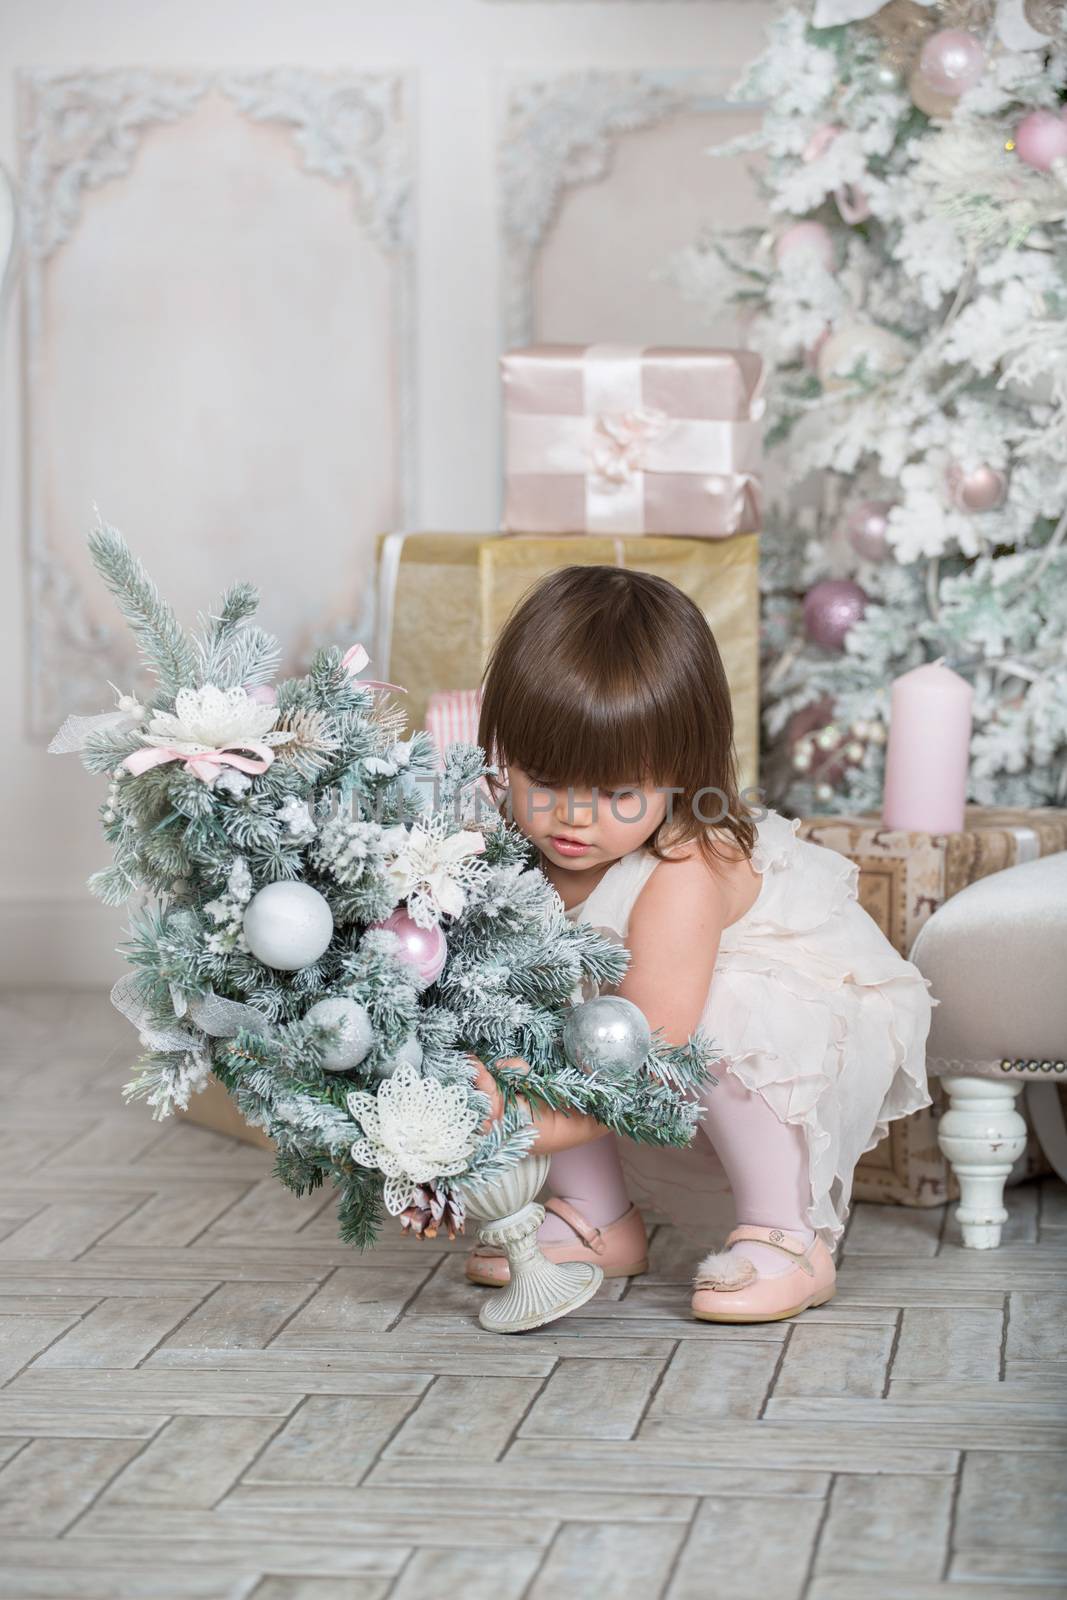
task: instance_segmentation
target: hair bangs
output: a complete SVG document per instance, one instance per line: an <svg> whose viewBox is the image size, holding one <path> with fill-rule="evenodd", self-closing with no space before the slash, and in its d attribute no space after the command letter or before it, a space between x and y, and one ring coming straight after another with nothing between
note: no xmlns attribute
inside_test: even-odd
<svg viewBox="0 0 1067 1600"><path fill-rule="evenodd" d="M657 717L654 696L638 687L618 683L550 685L539 674L524 684L513 681L507 699L492 714L492 727L484 730L505 762L519 768L535 780L557 787L570 786L604 790L671 782L676 763L667 739L656 736L665 726Z"/></svg>

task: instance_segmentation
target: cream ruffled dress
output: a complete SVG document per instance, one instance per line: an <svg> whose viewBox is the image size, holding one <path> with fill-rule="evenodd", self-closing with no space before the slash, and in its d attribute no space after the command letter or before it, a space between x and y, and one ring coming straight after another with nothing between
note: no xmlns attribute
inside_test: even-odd
<svg viewBox="0 0 1067 1600"><path fill-rule="evenodd" d="M891 1122L929 1104L924 1048L935 1003L918 968L898 954L857 898L858 866L834 850L796 837L800 823L770 810L757 826L758 840L751 863L764 879L751 910L724 930L700 1025L723 1056L712 1073L734 1072L748 1090L760 1093L781 1120L804 1127L812 1195L807 1222L833 1251L848 1218L854 1168L861 1155L882 1140ZM653 1147L615 1136L632 1198L651 1220L658 1215L695 1234L720 1235L735 1223L728 1179L703 1125L688 1147ZM644 846L615 861L586 899L566 912L568 919L590 924L625 943L632 906L659 861ZM598 992L586 984L585 999Z"/></svg>

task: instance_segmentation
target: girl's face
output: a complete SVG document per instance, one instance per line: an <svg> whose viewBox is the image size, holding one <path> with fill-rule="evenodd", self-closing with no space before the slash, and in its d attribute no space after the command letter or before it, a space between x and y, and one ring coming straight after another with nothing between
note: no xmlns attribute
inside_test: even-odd
<svg viewBox="0 0 1067 1600"><path fill-rule="evenodd" d="M665 788L645 785L601 791L552 780L553 775L531 774L509 763L508 768L511 820L525 836L537 845L551 863L579 872L609 863L642 846L663 820L673 797Z"/></svg>

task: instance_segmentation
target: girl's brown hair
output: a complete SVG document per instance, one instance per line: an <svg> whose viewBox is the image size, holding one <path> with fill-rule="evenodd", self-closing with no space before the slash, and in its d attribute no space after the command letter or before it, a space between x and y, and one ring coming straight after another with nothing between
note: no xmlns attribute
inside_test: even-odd
<svg viewBox="0 0 1067 1600"><path fill-rule="evenodd" d="M698 606L675 585L650 573L601 565L572 565L554 570L537 582L512 611L495 642L483 676L478 742L499 768L509 763L553 786L575 785L605 791L633 784L681 788L671 799L674 817L666 816L644 845L660 860L668 859L663 850L696 839L706 858L725 855L714 846L714 832L728 834L747 860L756 841L755 822L740 797L729 686L714 636ZM496 801L503 792L503 784L491 775L486 781Z"/></svg>

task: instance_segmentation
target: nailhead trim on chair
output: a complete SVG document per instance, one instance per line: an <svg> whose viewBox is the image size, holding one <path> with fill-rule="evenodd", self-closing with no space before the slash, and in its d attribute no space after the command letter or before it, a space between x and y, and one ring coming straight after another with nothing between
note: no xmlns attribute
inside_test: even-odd
<svg viewBox="0 0 1067 1600"><path fill-rule="evenodd" d="M1001 1069L1006 1072L1014 1071L1018 1072L1025 1071L1034 1072L1040 1070L1045 1072L1052 1071L1063 1074L1067 1069L1067 1062L1060 1060L1054 1062L1046 1060L1041 1061L1020 1059L1012 1060L1004 1057L1001 1062Z"/></svg>

